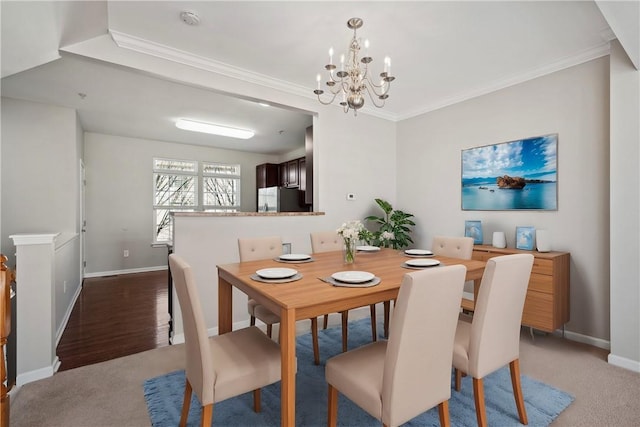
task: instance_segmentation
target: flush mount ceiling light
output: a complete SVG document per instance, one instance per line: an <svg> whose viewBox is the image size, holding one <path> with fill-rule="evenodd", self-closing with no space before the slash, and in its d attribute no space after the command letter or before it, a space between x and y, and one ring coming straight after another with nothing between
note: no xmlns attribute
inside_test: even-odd
<svg viewBox="0 0 640 427"><path fill-rule="evenodd" d="M321 86L321 75L317 74L317 89L313 91L317 96L320 103L327 105L332 103L339 94L340 96L340 104L346 114L351 108L357 116L357 110L363 107L365 103L365 94L366 92L375 107L382 108L387 98L391 82L396 78L390 74L391 61L389 57L384 58L384 71L379 74L380 79L378 85L369 71L369 65L374 59L368 55L369 41L364 40L364 55L360 60L361 41L357 36L356 32L363 24L363 20L359 18L351 18L347 23L348 28L353 30L353 36L348 48L348 57L341 55L339 69L333 62L333 47L329 51L329 63L324 67L328 74L328 78L325 83L330 97L326 102L320 96L325 93Z"/></svg>
<svg viewBox="0 0 640 427"><path fill-rule="evenodd" d="M176 121L176 127L185 130L207 133L222 136L224 136L242 139L249 139L255 135L255 131L232 128L224 126L184 119L180 119Z"/></svg>

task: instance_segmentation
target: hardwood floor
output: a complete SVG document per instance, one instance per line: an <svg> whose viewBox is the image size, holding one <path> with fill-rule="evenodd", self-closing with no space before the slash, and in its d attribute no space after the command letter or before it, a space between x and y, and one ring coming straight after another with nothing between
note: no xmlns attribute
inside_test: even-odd
<svg viewBox="0 0 640 427"><path fill-rule="evenodd" d="M60 371L104 361L144 351L169 345L168 333L169 329L167 271L152 272L131 274L85 279L82 290L76 302L57 348L57 354L61 362Z"/></svg>

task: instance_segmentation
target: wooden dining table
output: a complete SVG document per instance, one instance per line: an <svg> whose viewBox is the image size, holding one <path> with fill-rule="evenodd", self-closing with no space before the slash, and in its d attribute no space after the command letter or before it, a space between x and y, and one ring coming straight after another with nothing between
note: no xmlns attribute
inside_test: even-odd
<svg viewBox="0 0 640 427"><path fill-rule="evenodd" d="M404 262L412 259L402 251L391 249L383 249L373 252L358 252L354 264L344 264L342 251L329 252L313 254L311 262L283 263L273 259L218 265L218 330L220 335L232 331L232 295L234 286L273 312L280 314L281 380L281 426L295 426L296 330L295 325L297 320L309 319L329 313L340 312L381 302L387 302L396 298L404 275L418 270L405 268ZM334 273L348 270L369 272L382 279L378 285L370 287L337 287L320 279L329 277ZM265 283L250 278L259 269L284 267L292 268L302 275L301 279L287 283ZM432 258L440 261L440 265L462 264L467 267L466 280L480 281L486 262L436 256Z"/></svg>

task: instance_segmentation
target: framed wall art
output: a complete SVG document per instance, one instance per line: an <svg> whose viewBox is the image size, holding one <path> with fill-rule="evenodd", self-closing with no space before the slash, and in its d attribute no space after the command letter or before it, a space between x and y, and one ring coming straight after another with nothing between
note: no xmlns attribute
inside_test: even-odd
<svg viewBox="0 0 640 427"><path fill-rule="evenodd" d="M546 135L462 150L461 160L462 190L462 210L558 210L557 191L557 156L558 134Z"/></svg>
<svg viewBox="0 0 640 427"><path fill-rule="evenodd" d="M477 220L466 220L465 223L465 237L472 237L474 240L474 244L483 244L483 233L482 228L481 221Z"/></svg>
<svg viewBox="0 0 640 427"><path fill-rule="evenodd" d="M517 226L516 229L516 248L524 250L534 250L535 232L535 228L531 226Z"/></svg>

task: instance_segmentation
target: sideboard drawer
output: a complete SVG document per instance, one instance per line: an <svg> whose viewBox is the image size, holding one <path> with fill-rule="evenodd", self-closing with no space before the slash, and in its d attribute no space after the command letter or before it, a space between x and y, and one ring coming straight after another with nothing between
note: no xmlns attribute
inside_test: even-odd
<svg viewBox="0 0 640 427"><path fill-rule="evenodd" d="M551 332L555 329L553 323L553 296L550 294L532 291L530 290L527 294L523 311L522 322L523 325L546 331Z"/></svg>
<svg viewBox="0 0 640 427"><path fill-rule="evenodd" d="M553 293L553 277L548 275L544 275L532 272L530 278L528 289L530 291L537 291L550 294Z"/></svg>
<svg viewBox="0 0 640 427"><path fill-rule="evenodd" d="M534 258L534 261L532 269L532 273L536 273L551 276L553 273L553 267L554 263L553 260L546 259Z"/></svg>

